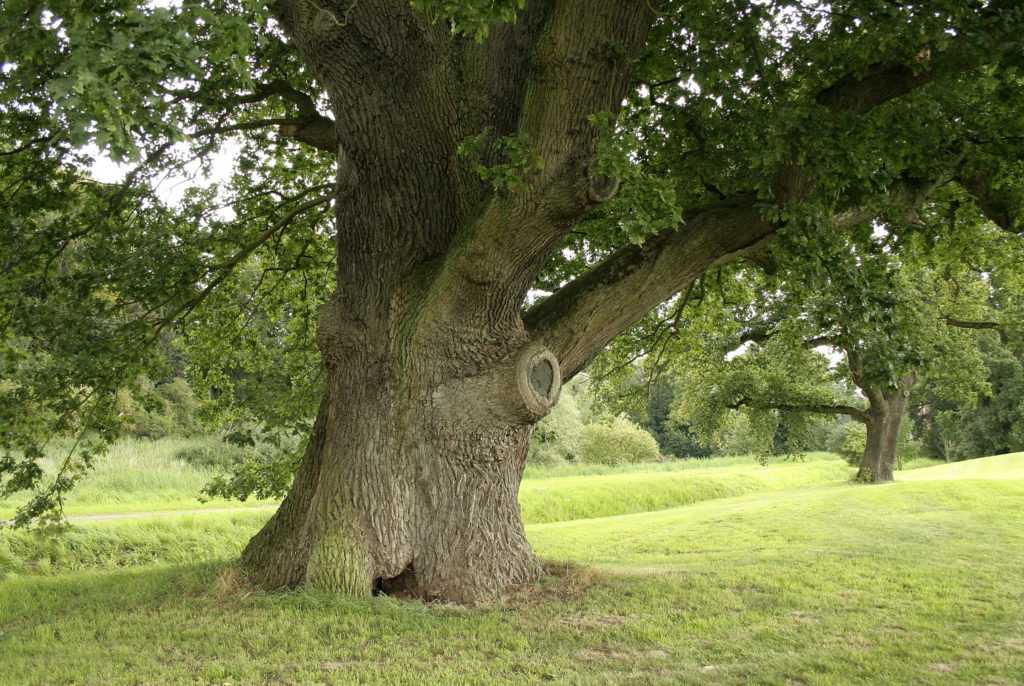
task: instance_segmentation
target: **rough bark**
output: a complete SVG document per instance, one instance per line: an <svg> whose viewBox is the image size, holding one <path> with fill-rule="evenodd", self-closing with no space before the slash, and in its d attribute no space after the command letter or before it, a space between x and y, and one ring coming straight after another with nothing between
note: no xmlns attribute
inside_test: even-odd
<svg viewBox="0 0 1024 686"><path fill-rule="evenodd" d="M540 571L522 530L517 497L531 424L550 409L559 390L557 362L541 347L527 344L512 357L484 374L406 390L411 396L399 400L398 386L383 371L364 368L376 354L325 333L319 341L329 368L329 385L307 452L288 497L270 523L252 540L243 555L244 562L266 588L289 587L304 584L331 591L365 596L372 588L470 603L495 597L512 584L527 582ZM326 311L321 331L334 331L344 320Z"/></svg>
<svg viewBox="0 0 1024 686"><path fill-rule="evenodd" d="M880 483L893 481L897 450L899 442L901 425L914 381L914 374L909 374L901 380L898 388L894 390L870 390L866 392L870 404L864 415L867 433L864 453L856 477L858 481Z"/></svg>

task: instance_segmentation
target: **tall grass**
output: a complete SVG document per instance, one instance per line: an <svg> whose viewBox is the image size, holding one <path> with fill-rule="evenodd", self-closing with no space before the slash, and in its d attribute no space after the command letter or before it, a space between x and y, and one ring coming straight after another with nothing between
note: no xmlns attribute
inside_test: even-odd
<svg viewBox="0 0 1024 686"><path fill-rule="evenodd" d="M91 472L66 497L65 510L68 514L116 513L166 509L170 510L203 507L239 507L239 502L213 498L204 506L199 500L201 490L219 471L215 468L196 466L174 457L181 451L200 446L215 448L222 444L214 437L198 438L169 438L154 440L128 438L117 442L108 451L97 459ZM39 463L47 475L55 475L66 447L53 446ZM10 516L17 507L26 501L27 496L19 495L0 502L0 519ZM270 501L250 501L245 505L261 505Z"/></svg>

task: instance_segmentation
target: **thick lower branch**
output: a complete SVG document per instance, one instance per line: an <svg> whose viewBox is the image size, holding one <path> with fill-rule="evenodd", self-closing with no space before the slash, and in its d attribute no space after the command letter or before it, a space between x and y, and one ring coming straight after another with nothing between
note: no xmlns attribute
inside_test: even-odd
<svg viewBox="0 0 1024 686"><path fill-rule="evenodd" d="M997 186L986 172L976 167L962 168L955 176L955 180L971 195L981 212L1001 229L1011 233L1024 234L1024 196L1008 192L1010 188Z"/></svg>
<svg viewBox="0 0 1024 686"><path fill-rule="evenodd" d="M868 413L864 410L852 406L840 404L833 405L815 404L794 404L763 402L753 400L749 398L743 398L729 406L732 409L738 409L743 406L761 409L771 409L790 412L848 416L857 421L864 423L868 422Z"/></svg>
<svg viewBox="0 0 1024 686"><path fill-rule="evenodd" d="M583 369L612 338L657 305L681 290L710 268L764 246L778 228L762 219L752 195L729 200L704 209L677 230L657 235L640 246L628 246L617 251L586 273L528 311L524 320L533 337L544 342L560 360L564 378L568 379Z"/></svg>

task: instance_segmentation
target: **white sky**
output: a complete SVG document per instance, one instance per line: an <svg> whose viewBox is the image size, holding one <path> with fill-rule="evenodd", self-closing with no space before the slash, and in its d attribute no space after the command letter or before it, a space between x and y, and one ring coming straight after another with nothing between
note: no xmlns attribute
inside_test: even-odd
<svg viewBox="0 0 1024 686"><path fill-rule="evenodd" d="M168 173L158 180L155 188L157 196L164 202L171 206L179 204L188 188L198 185L207 185L213 183L224 183L230 179L235 163L237 148L231 141L227 141L223 149L211 157L209 174L203 173L200 162L193 162L187 165L184 173ZM122 182L133 166L115 162L97 148L91 145L84 150L94 161L89 171L96 180L105 183L117 183Z"/></svg>

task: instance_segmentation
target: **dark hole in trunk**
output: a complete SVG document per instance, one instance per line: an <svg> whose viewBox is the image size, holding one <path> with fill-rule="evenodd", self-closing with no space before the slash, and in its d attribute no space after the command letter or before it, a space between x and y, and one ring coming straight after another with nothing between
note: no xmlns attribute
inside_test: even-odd
<svg viewBox="0 0 1024 686"><path fill-rule="evenodd" d="M531 385L538 395L544 398L549 396L554 380L554 370L549 360L543 359L531 370L530 377L530 381Z"/></svg>
<svg viewBox="0 0 1024 686"><path fill-rule="evenodd" d="M373 594L375 596L380 596L384 595L405 598L421 598L413 567L414 566L410 565L398 575L390 578L379 578L375 580Z"/></svg>

